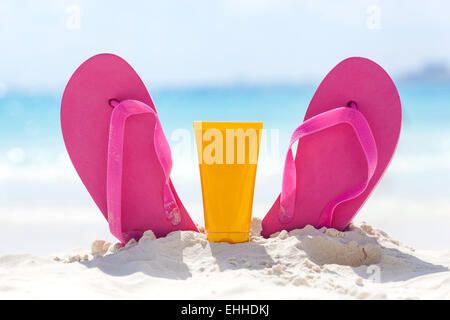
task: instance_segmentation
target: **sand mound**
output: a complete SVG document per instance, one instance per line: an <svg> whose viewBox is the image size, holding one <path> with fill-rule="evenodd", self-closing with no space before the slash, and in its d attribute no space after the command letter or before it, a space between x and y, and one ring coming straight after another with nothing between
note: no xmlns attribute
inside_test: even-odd
<svg viewBox="0 0 450 320"><path fill-rule="evenodd" d="M296 258L301 259L307 258L318 265L335 264L357 267L363 265L370 265L380 262L382 254L382 248L378 241L378 237L368 225L362 225L366 230L370 230L372 234L367 233L364 229L353 227L349 231L341 232L334 229L323 228L318 230L311 226L289 232L283 231L271 235L270 239L265 239L260 236L262 228L260 219L254 218L252 222L251 235L251 242L247 244L239 244L232 246L236 254L245 256L249 247L257 247L266 252L276 252L276 255L288 259ZM206 235L202 233L190 232L173 232L164 238L156 239L153 232L149 229L139 241L132 240L123 247L120 243L113 245L103 240L95 240L91 247L91 256L96 257L109 255L128 249L127 255L131 253L142 259L146 259L145 252L151 257L155 251L175 254L185 249L193 247L201 251L200 258L209 258L211 246L218 249L224 247L221 252L230 245L223 243L216 243L210 244L206 239ZM68 256L62 259L66 262L75 262L89 259L84 255L76 255ZM259 264L264 263L264 259L258 260L262 256L254 256L253 264ZM130 249L136 245L137 249ZM230 259L234 257L221 257Z"/></svg>
<svg viewBox="0 0 450 320"><path fill-rule="evenodd" d="M392 298L450 297L448 286L450 279L448 270L450 253L442 253L426 257L427 261L423 260L412 250L391 239L388 235L365 224L350 227L346 232L323 228L318 230L308 226L303 229L277 233L266 239L260 237L261 221L255 218L252 222L251 241L243 244L213 243L208 242L204 233L186 232L174 232L158 240L150 230L139 242L131 241L124 247L98 240L93 243L90 251L83 251L54 259L12 255L0 257L0 282L4 284L0 289L0 297L24 296L33 297L83 298L87 297L174 298ZM61 286L68 289L60 291Z"/></svg>

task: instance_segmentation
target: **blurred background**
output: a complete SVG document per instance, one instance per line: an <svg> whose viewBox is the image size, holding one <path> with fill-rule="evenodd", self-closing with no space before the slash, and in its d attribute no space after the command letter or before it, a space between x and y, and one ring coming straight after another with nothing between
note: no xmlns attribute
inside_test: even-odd
<svg viewBox="0 0 450 320"><path fill-rule="evenodd" d="M450 47L450 3L446 1L400 0L396 1L366 0L322 1L271 0L181 0L151 1L1 0L0 5L0 38L2 42L0 53L0 253L29 253L50 254L77 247L87 247L97 238L112 240L106 222L83 186L68 158L61 135L59 115L60 102L64 87L74 70L90 56L104 52L116 53L126 59L140 75L150 91L173 151L174 163L173 181L183 202L197 223L204 224L198 167L194 158L193 120L241 121L263 121L265 129L256 184L253 215L263 217L280 191L283 162L290 134L302 121L308 104L321 80L339 61L351 56L362 56L374 60L387 70L398 87L403 109L403 127L397 152L383 179L356 219L382 229L406 244L421 249L447 249L450 242Z"/></svg>

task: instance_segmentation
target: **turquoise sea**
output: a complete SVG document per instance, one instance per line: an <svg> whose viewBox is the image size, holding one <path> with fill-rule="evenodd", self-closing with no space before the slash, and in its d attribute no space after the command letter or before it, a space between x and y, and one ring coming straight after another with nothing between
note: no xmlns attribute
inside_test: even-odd
<svg viewBox="0 0 450 320"><path fill-rule="evenodd" d="M158 110L166 135L179 128L191 129L193 120L216 121L263 121L265 129L279 129L282 135L287 135L301 123L307 106L315 90L315 86L296 86L252 87L244 86L220 88L170 89L152 91L151 95ZM63 150L59 118L61 94L12 92L0 97L0 135L2 139L0 150L2 154L9 149L19 147L28 150L26 160L32 162L36 156L35 152L58 152ZM425 135L450 129L450 84L411 84L405 83L398 86L403 108L403 130L400 148L405 152L422 152L426 150L404 150L402 146L410 133ZM430 143L422 146L428 150ZM438 140L443 137L436 136L433 140Z"/></svg>

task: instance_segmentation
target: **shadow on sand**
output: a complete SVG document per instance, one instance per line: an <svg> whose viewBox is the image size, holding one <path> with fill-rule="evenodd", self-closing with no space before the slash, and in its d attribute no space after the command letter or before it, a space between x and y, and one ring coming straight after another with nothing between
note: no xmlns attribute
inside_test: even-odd
<svg viewBox="0 0 450 320"><path fill-rule="evenodd" d="M221 243L210 243L211 253L219 267L220 271L241 269L258 270L271 266L275 263L271 256L267 252L263 245L253 241L235 244Z"/></svg>
<svg viewBox="0 0 450 320"><path fill-rule="evenodd" d="M143 273L149 276L163 278L178 280L183 280L192 276L187 265L183 261L183 247L177 246L168 246L166 242L169 241L177 242L181 241L181 234L178 232L168 235L172 239L163 238L152 241L152 246L144 246L136 245L112 254L104 256L98 256L89 261L79 262L88 268L97 268L109 275L117 277L127 276L137 273ZM174 236L178 239L173 240Z"/></svg>
<svg viewBox="0 0 450 320"><path fill-rule="evenodd" d="M180 233L174 233L169 235L172 239L164 238L154 240L150 246L143 246L137 245L118 252L114 254L103 256L98 256L89 261L82 261L79 263L88 268L97 268L109 275L116 277L126 276L138 273L142 273L154 277L183 280L193 276L184 260L189 261L189 259L183 259L183 250L187 247L183 246L171 245L173 243L183 243ZM239 244L215 243L209 243L204 245L209 247L213 258L220 271L241 269L256 270L264 269L273 265L274 261L266 251L263 245L253 241ZM177 240L172 238L177 236Z"/></svg>
<svg viewBox="0 0 450 320"><path fill-rule="evenodd" d="M444 272L448 272L449 268L445 266L435 264L422 260L414 255L406 253L394 248L387 248L382 246L383 255L381 260L382 264L377 264L370 266L362 266L351 269L363 279L370 279L376 282L384 283L389 282L405 281L429 274Z"/></svg>

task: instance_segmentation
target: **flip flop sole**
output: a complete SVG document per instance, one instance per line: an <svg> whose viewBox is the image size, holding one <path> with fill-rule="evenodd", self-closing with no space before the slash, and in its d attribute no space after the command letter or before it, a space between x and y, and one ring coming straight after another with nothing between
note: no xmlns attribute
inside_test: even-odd
<svg viewBox="0 0 450 320"><path fill-rule="evenodd" d="M107 172L108 146L111 116L113 109L109 102L112 98L118 101L129 100L137 100L155 110L152 100L144 84L132 67L124 60L112 54L100 54L85 61L74 73L68 83L64 92L61 105L61 123L64 141L72 162L83 183L106 219L108 219L107 196ZM122 191L123 230L144 230L153 229L157 236L162 236L175 229L165 218L162 201L162 187L164 180L161 168L154 153L153 132L155 118L148 114L131 116L125 127ZM171 183L170 184L181 211L182 221L175 230L197 230L180 201Z"/></svg>
<svg viewBox="0 0 450 320"><path fill-rule="evenodd" d="M345 229L369 196L381 178L393 156L398 142L401 126L401 102L395 86L388 74L377 64L365 58L349 58L338 64L324 79L314 95L306 113L305 120L335 108L345 106L352 101L356 103L358 111L362 113L369 124L377 145L378 159L376 170L365 191L356 198L339 204L334 211L332 227L341 230ZM295 161L297 172L297 186L294 219L286 224L279 223L278 217L280 204L278 198L263 221L263 235L267 236L282 229L290 230L310 225L316 226L323 211L329 202L367 178L367 163L359 143L351 127L345 124L340 124L302 139L298 146Z"/></svg>

